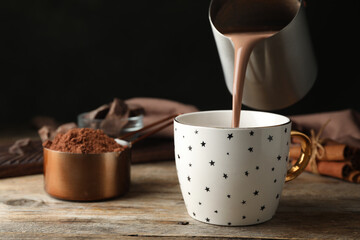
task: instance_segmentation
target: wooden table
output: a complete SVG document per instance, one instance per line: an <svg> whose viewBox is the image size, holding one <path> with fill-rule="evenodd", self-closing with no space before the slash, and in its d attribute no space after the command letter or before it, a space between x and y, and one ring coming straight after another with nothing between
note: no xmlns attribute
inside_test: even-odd
<svg viewBox="0 0 360 240"><path fill-rule="evenodd" d="M27 238L42 239L72 238L93 239L132 239L136 238L149 239L160 237L164 239L188 239L196 237L203 239L234 238L306 239L312 238L327 239L341 238L352 239L360 239L360 185L306 173L302 174L299 178L286 184L277 213L273 219L265 223L257 225L244 227L227 227L210 225L196 221L187 214L178 183L174 161L161 162L133 165L131 191L123 197L109 201L84 203L63 201L52 198L43 191L43 175L37 175L4 179L0 180L0 239L23 239Z"/></svg>

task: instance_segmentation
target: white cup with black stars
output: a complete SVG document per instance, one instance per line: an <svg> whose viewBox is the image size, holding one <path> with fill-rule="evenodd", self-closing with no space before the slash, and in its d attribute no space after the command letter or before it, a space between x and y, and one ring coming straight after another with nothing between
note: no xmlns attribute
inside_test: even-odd
<svg viewBox="0 0 360 240"><path fill-rule="evenodd" d="M305 135L298 132L291 132L291 120L287 117L271 113L255 111L241 111L240 128L231 128L232 111L228 110L221 111L209 111L189 113L177 116L174 120L174 135L176 167L182 195L189 215L195 219L205 223L230 226L239 226L257 224L270 220L275 214L281 195L283 184L299 175L304 169L309 160L311 153L310 139ZM291 136L299 138L303 153L295 165L288 169L289 146Z"/></svg>

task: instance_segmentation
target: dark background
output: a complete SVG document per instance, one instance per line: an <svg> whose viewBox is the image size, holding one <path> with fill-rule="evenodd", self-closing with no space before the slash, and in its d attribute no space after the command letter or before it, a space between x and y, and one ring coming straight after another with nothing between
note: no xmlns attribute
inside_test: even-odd
<svg viewBox="0 0 360 240"><path fill-rule="evenodd" d="M165 98L195 105L202 110L231 109L231 96L226 87L218 55L207 16L210 0L165 0L151 1L147 0L129 1L82 0L60 1L41 1L13 0L0 2L1 31L0 60L1 65L0 122L1 128L21 126L30 126L31 118L37 115L44 115L53 117L62 122L75 121L78 113L90 110L110 101L115 97L125 99L139 96ZM307 0L307 15L311 34L319 69L317 80L309 94L295 105L275 112L288 115L339 110L349 108L360 110L359 91L359 37L360 1L356 0Z"/></svg>

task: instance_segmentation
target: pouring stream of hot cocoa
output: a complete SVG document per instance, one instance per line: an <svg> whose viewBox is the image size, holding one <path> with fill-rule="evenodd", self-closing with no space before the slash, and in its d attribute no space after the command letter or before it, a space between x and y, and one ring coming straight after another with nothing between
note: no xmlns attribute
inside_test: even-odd
<svg viewBox="0 0 360 240"><path fill-rule="evenodd" d="M239 127L240 123L240 115L241 111L242 99L244 84L246 70L249 59L252 51L257 42L269 37L276 33L278 31L266 31L262 32L249 32L231 33L223 34L230 38L233 43L235 51L234 58L234 74L233 85L232 116L232 120L231 127L235 128Z"/></svg>

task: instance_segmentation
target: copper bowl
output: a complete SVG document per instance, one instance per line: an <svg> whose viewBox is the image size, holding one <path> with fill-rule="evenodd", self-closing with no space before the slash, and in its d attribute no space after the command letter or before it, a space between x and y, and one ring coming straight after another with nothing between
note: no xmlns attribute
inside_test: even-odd
<svg viewBox="0 0 360 240"><path fill-rule="evenodd" d="M138 130L123 135L121 139L115 139L120 145L127 146L122 152L112 152L97 154L84 154L61 152L44 148L44 175L45 189L48 194L53 197L65 200L78 201L94 201L103 200L116 197L124 194L129 190L130 182L131 150L131 146L135 143L140 141L172 124L172 119L179 114L171 115ZM130 142L125 141L124 139L135 136L140 133L159 125L161 125L153 130L149 131Z"/></svg>
<svg viewBox="0 0 360 240"><path fill-rule="evenodd" d="M129 145L123 152L112 152L97 154L83 154L60 152L44 148L44 179L46 192L53 197L65 200L80 201L94 201L112 198L125 194L129 190L130 182L131 148Z"/></svg>

